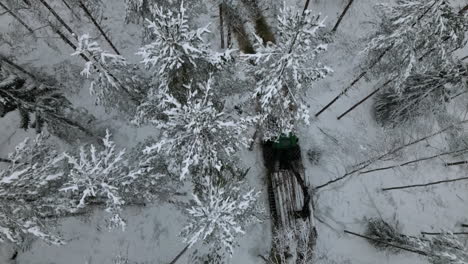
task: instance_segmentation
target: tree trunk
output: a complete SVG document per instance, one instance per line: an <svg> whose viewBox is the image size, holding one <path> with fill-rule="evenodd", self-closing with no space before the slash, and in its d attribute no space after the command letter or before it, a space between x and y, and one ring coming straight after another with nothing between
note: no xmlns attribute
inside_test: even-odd
<svg viewBox="0 0 468 264"><path fill-rule="evenodd" d="M360 174L365 174L377 171L380 171L390 169L397 168L409 165L415 163L432 159L447 155L454 154L462 153L468 151L468 149L462 149L462 150L446 152L431 156L427 157L425 157L410 161L400 164L384 167L378 168L360 172Z"/></svg>
<svg viewBox="0 0 468 264"><path fill-rule="evenodd" d="M60 30L53 27L53 29L59 36L62 40L63 41L75 51L76 51L77 47L63 34ZM91 61L90 60L88 57L83 54L80 54L80 57L84 59L87 62Z"/></svg>
<svg viewBox="0 0 468 264"><path fill-rule="evenodd" d="M354 80L353 80L351 84L343 90L324 107L318 112L314 116L317 117L337 101L340 97L344 95L361 79L367 74L369 70L373 68L383 57L389 50L393 48L393 44L383 51L375 61ZM415 26L417 22L421 20L430 10L430 9L438 2L434 1L434 4L430 7L413 23L411 27Z"/></svg>
<svg viewBox="0 0 468 264"><path fill-rule="evenodd" d="M106 67L100 62L99 58L97 58L91 54L90 53L90 58L94 60L99 67L98 69L95 65L93 65L97 71L103 71L112 78L114 79L114 80L118 85L120 90L129 96L130 100L138 104L139 98L130 92L112 73L108 71ZM58 21L62 23L62 25L66 27L73 36L77 37L77 35L73 32L71 28L67 26L63 19L44 1L46 0L39 0L51 12ZM60 36L63 41L76 50L76 46L59 30L55 28L55 32ZM88 57L83 54L79 55L88 62L90 59L86 58Z"/></svg>
<svg viewBox="0 0 468 264"><path fill-rule="evenodd" d="M354 1L355 0L350 0L346 6L344 10L339 17L335 25L332 30L332 32L336 32L336 31L340 24L343 18L347 12Z"/></svg>
<svg viewBox="0 0 468 264"><path fill-rule="evenodd" d="M457 178L448 180L444 180L440 181L432 182L424 184L418 184L401 186L385 188L382 189L382 191L396 190L403 189L411 188L424 187L441 184L444 183L448 183L466 180L468 180L468 177L460 177L462 178Z"/></svg>
<svg viewBox="0 0 468 264"><path fill-rule="evenodd" d="M364 102L375 94L381 89L387 85L394 80L388 80L388 81L383 84L383 85L376 89L372 92L357 103L343 113L339 116L336 118L339 120L347 114L353 110L358 106Z"/></svg>
<svg viewBox="0 0 468 264"><path fill-rule="evenodd" d="M426 256L429 255L425 252L420 250L404 247L391 243L375 238L374 238L364 235L356 233L346 230L343 231L348 234L349 234L369 240L383 244L399 249L413 253L414 253L421 255Z"/></svg>
<svg viewBox="0 0 468 264"><path fill-rule="evenodd" d="M408 143L395 148L389 151L374 158L372 158L366 161L362 162L356 167L352 171L348 172L341 176L316 187L315 186L315 190L322 188L334 183L342 180L357 172L362 170L366 168L376 161L381 160L400 151L405 148L426 140L442 133L446 131L451 129L457 125L461 125L468 122L468 120L464 120L455 123L433 133L412 141Z"/></svg>
<svg viewBox="0 0 468 264"><path fill-rule="evenodd" d="M466 6L462 8L459 12L460 16L461 15L465 12L468 11L468 5L466 5Z"/></svg>
<svg viewBox="0 0 468 264"><path fill-rule="evenodd" d="M232 46L232 28L228 23L227 26L227 31L228 29L227 36L227 48L231 48Z"/></svg>
<svg viewBox="0 0 468 264"><path fill-rule="evenodd" d="M186 251L188 250L189 246L188 244L187 246L183 248L179 254L169 263L171 264L175 264L182 255L185 254Z"/></svg>
<svg viewBox="0 0 468 264"><path fill-rule="evenodd" d="M262 11L259 6L257 2L257 0L241 0L241 1L247 8L251 18L254 22L254 26L256 34L262 39L264 43L270 42L275 43L277 43L276 42L273 31L271 29L262 13Z"/></svg>
<svg viewBox="0 0 468 264"><path fill-rule="evenodd" d="M306 12L309 6L310 2L310 0L306 0L303 11L303 14Z"/></svg>
<svg viewBox="0 0 468 264"><path fill-rule="evenodd" d="M224 32L223 15L223 11L222 4L220 4L219 7L219 11L220 23L219 27L220 31L220 35L221 43L220 42L221 49L223 49L225 48L224 37Z"/></svg>
<svg viewBox="0 0 468 264"><path fill-rule="evenodd" d="M80 0L79 3L80 7L81 7L92 22L98 29L101 34L106 40L112 48L116 54L121 55L120 53L109 38L104 31L101 26L100 26L92 15L88 8L84 5L84 3Z"/></svg>
<svg viewBox="0 0 468 264"><path fill-rule="evenodd" d="M367 74L369 70L373 68L392 47L393 49L393 45L392 45L382 52L382 53L373 63L356 78L354 79L350 85L343 90L324 107L318 112L314 115L317 117L332 105L342 96L344 95L358 82Z"/></svg>
<svg viewBox="0 0 468 264"><path fill-rule="evenodd" d="M71 13L77 20L81 21L80 15L79 17L74 11L72 7L68 4L66 0L62 0L62 2L68 9Z"/></svg>
<svg viewBox="0 0 468 264"><path fill-rule="evenodd" d="M447 233L435 232L421 232L422 235L444 235ZM468 232L453 232L449 234L456 235L468 235Z"/></svg>
<svg viewBox="0 0 468 264"><path fill-rule="evenodd" d="M3 158L0 158L0 162L7 163L12 163L12 160Z"/></svg>
<svg viewBox="0 0 468 264"><path fill-rule="evenodd" d="M5 57L6 56L0 55L0 61L4 61L5 62L14 68L23 73L34 80L37 81L36 77L26 70L21 66L18 65Z"/></svg>
<svg viewBox="0 0 468 264"><path fill-rule="evenodd" d="M445 166L450 166L461 165L468 164L468 161L460 161L456 162L453 162L445 163Z"/></svg>
<svg viewBox="0 0 468 264"><path fill-rule="evenodd" d="M25 22L10 10L7 6L0 2L0 6L4 9L21 24L28 30L31 34L34 33L33 29L28 26Z"/></svg>
<svg viewBox="0 0 468 264"><path fill-rule="evenodd" d="M69 33L73 35L74 34L72 29L68 25L55 11L45 0L39 0L53 15L66 29Z"/></svg>

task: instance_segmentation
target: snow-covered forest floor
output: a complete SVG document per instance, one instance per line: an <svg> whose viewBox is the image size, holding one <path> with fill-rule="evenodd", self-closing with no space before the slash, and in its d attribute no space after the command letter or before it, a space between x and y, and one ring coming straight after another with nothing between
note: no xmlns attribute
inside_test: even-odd
<svg viewBox="0 0 468 264"><path fill-rule="evenodd" d="M386 263L410 264L429 263L427 258L408 252L392 253L376 249L364 239L346 234L344 230L365 234L366 219L381 218L407 235L419 236L423 232L463 232L462 224L468 224L468 180L419 188L385 191L381 188L439 181L466 176L467 165L446 167L444 163L467 159L466 155L457 157L444 156L404 166L363 174L359 172L313 192L314 213L318 235L313 263L322 264L365 264ZM440 122L435 122L436 117L427 117L398 128L382 128L373 117L373 98L366 101L341 119L336 118L384 82L386 77L365 76L343 97L318 117L312 116L353 81L363 70L365 38L375 31L380 18L374 9L375 0L355 0L335 33L330 33L328 50L317 57L334 71L329 76L313 83L304 96L312 117L308 126L300 125L297 131L307 178L312 188L344 175L361 162L372 159L394 148L444 128ZM116 263L118 255L130 263L168 263L186 246L179 234L189 218L178 205L168 200L186 199L169 195L165 199L143 206L133 205L125 208L122 214L127 222L126 230L108 230L105 226L106 213L95 207L89 215L67 217L60 220L57 229L67 243L61 246L51 245L37 239L20 248L8 243L1 243L0 263L37 264L96 264ZM27 31L16 21L0 8L0 54L11 58L26 69L52 76L67 88L63 92L75 107L82 107L97 118L92 122L98 132L109 129L118 148L130 149L159 132L151 125L135 126L123 115L116 110L105 111L89 93L90 81L80 75L84 62L77 56L70 56L74 51L66 45L48 28L38 29L37 38L21 37ZM103 0L100 16L100 23L124 57L131 63L139 63L142 58L135 54L142 45L142 26L125 23L125 1ZM245 234L239 237L230 263L265 263L259 255L268 256L271 248L271 223L268 211L260 216L262 222L245 227ZM372 163L363 171L399 164L448 151L449 134L441 133ZM249 185L262 193L258 200L267 209L266 175L260 145L256 144L251 152L246 148L236 154L244 168L250 168L247 178ZM198 27L208 24L213 34L209 35L211 47L219 52L218 8L210 1L186 1L191 18L189 22L191 26ZM0 158L4 158L26 137L36 137L34 129L25 130L18 128L21 119L17 110L0 118ZM77 8L78 21L59 0L49 0L54 8L79 35L88 33L107 50L111 49L87 17ZM309 10L326 18L327 31L333 26L348 2L344 0L310 0ZM462 120L466 119L468 97L460 96L453 100L447 108L451 116ZM69 144L52 135L51 140L63 151L77 150L80 141ZM263 0L266 15L271 15L273 8L282 4L272 0ZM302 10L305 1L287 0L284 4ZM42 22L31 16L23 19L35 28L40 28ZM451 2L457 11L467 4L462 0ZM457 57L468 56L468 48L455 51ZM313 163L309 156L310 150L316 151L320 157ZM192 263L187 253L177 263ZM468 236L459 236L460 240L467 246ZM16 249L18 254L15 260L9 260ZM7 43L7 39L16 41L11 45ZM188 192L185 185L180 193Z"/></svg>

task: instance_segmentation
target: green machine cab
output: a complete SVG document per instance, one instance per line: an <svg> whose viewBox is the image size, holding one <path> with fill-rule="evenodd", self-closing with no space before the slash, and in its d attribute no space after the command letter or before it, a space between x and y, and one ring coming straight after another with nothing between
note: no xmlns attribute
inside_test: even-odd
<svg viewBox="0 0 468 264"><path fill-rule="evenodd" d="M298 137L291 133L287 136L283 134L275 141L273 143L273 149L288 149L296 147L298 144Z"/></svg>

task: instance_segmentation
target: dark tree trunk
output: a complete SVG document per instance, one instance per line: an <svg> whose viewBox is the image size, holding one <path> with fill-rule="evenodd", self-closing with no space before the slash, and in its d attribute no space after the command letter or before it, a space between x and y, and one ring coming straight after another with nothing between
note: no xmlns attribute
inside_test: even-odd
<svg viewBox="0 0 468 264"><path fill-rule="evenodd" d="M112 48L116 54L121 55L120 53L112 42L106 34L102 28L92 15L88 8L84 5L84 3L80 0L79 3L80 7L81 7L92 22L98 29L101 34L106 40Z"/></svg>
<svg viewBox="0 0 468 264"><path fill-rule="evenodd" d="M367 74L369 70L373 68L393 46L394 45L392 45L382 52L382 53L373 63L356 78L354 79L350 85L343 90L324 107L318 112L314 115L317 117L332 105L341 97L346 94L349 90Z"/></svg>
<svg viewBox="0 0 468 264"><path fill-rule="evenodd" d="M347 114L353 110L358 106L370 98L375 94L381 89L390 83L393 80L388 80L388 81L365 97L357 103L343 113L339 116L336 118L339 120Z"/></svg>
<svg viewBox="0 0 468 264"><path fill-rule="evenodd" d="M34 80L37 81L36 77L26 70L21 66L8 59L8 58L2 55L0 55L0 61L3 61L19 71L23 73Z"/></svg>
<svg viewBox="0 0 468 264"><path fill-rule="evenodd" d="M375 238L368 236L356 233L346 230L344 230L345 233L353 235L359 237L364 238L368 240L380 243L392 247L406 251L414 253L425 256L429 255L426 252L415 249L404 247L391 243Z"/></svg>
<svg viewBox="0 0 468 264"><path fill-rule="evenodd" d="M306 0L303 11L303 14L306 12L309 6L310 2L310 0Z"/></svg>
<svg viewBox="0 0 468 264"><path fill-rule="evenodd" d="M264 41L264 43L270 42L275 43L276 41L273 33L270 26L268 24L265 17L263 16L262 11L259 6L257 2L257 0L241 0L245 7L247 7L249 13L251 18L254 22L254 26L256 34Z"/></svg>
<svg viewBox="0 0 468 264"><path fill-rule="evenodd" d="M346 6L344 10L339 17L337 21L332 30L332 32L336 32L336 31L340 24L343 18L347 12L354 1L355 0L350 0Z"/></svg>
<svg viewBox="0 0 468 264"><path fill-rule="evenodd" d="M421 232L422 235L436 235L434 236L443 235L447 233L433 232ZM452 232L449 234L456 235L468 235L468 232Z"/></svg>
<svg viewBox="0 0 468 264"><path fill-rule="evenodd" d="M81 17L75 13L75 12L72 7L68 4L67 0L62 0L62 2L72 14L77 20L81 21Z"/></svg>
<svg viewBox="0 0 468 264"><path fill-rule="evenodd" d="M454 154L461 154L465 153L468 149L460 149L462 150L452 151L446 152L431 156L421 158L403 163L385 167L378 168L360 172L360 174L365 174L377 171L387 170L390 169L397 168L405 166L423 161L424 161L444 156ZM447 167L447 162L446 165Z"/></svg>
<svg viewBox="0 0 468 264"><path fill-rule="evenodd" d="M318 112L314 115L317 117L337 101L340 97L344 95L359 81L367 74L369 70L373 68L376 64L380 62L380 61L387 52L393 48L393 44L392 44L380 54L378 58L365 70L354 80L353 80L351 84L343 90L324 107ZM415 26L417 22L421 20L430 10L437 2L435 0L433 5L432 5L426 10L421 15L411 26L411 27Z"/></svg>
<svg viewBox="0 0 468 264"><path fill-rule="evenodd" d="M468 122L468 120L462 120L464 121L457 122L442 129L433 133L417 139L386 152L374 158L372 158L366 161L362 162L352 170L339 177L329 181L314 188L317 190L342 180L366 168L376 161L381 160L398 152L405 148L416 144L443 133L449 130L454 128L455 126L464 124Z"/></svg>
<svg viewBox="0 0 468 264"><path fill-rule="evenodd" d="M188 250L189 246L188 244L187 246L183 248L179 254L169 263L171 264L175 264L182 255Z"/></svg>
<svg viewBox="0 0 468 264"><path fill-rule="evenodd" d="M66 29L70 34L74 34L73 31L69 25L62 19L48 3L44 0L39 0L53 15Z"/></svg>
<svg viewBox="0 0 468 264"><path fill-rule="evenodd" d="M21 24L31 33L34 33L33 29L28 26L25 22L9 9L7 6L0 2L0 7L2 7L4 9Z"/></svg>
<svg viewBox="0 0 468 264"><path fill-rule="evenodd" d="M438 184L455 182L460 181L468 180L468 177L460 177L462 178L457 178L448 180L444 180L433 182L423 184L419 184L400 186L385 188L383 188L382 191L397 190L411 188L426 187L434 185L438 185Z"/></svg>
<svg viewBox="0 0 468 264"><path fill-rule="evenodd" d="M466 6L462 8L459 12L460 16L461 15L465 12L468 11L468 5L466 5Z"/></svg>
<svg viewBox="0 0 468 264"><path fill-rule="evenodd" d="M445 166L450 166L461 165L468 164L468 161L460 161L456 162L453 162L445 163Z"/></svg>

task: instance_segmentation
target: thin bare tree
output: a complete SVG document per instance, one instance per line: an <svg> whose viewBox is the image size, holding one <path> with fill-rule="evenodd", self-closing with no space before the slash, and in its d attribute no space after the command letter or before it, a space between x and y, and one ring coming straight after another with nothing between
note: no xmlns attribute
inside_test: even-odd
<svg viewBox="0 0 468 264"><path fill-rule="evenodd" d="M353 4L354 0L350 0L341 14L338 19L332 30L332 32L336 32L343 18L348 11L352 4Z"/></svg>
<svg viewBox="0 0 468 264"><path fill-rule="evenodd" d="M447 131L456 127L456 126L464 124L468 122L468 120L463 120L458 122L457 122L443 128L435 132L430 134L411 141L410 142L394 148L382 154L360 163L356 166L350 171L343 174L342 176L338 177L316 187L315 186L315 190L317 190L342 180L366 168L372 164L377 161L382 160L408 147L424 141L428 139L441 134Z"/></svg>
<svg viewBox="0 0 468 264"><path fill-rule="evenodd" d="M439 184L455 182L468 180L468 177L462 177L460 178L451 179L447 180L444 180L432 182L422 184L418 184L399 186L385 188L382 188L382 191L398 190L411 188L426 187Z"/></svg>
<svg viewBox="0 0 468 264"><path fill-rule="evenodd" d="M116 54L121 55L121 54L104 31L100 25L93 16L89 9L86 6L81 0L79 0L79 5L92 22L114 51Z"/></svg>
<svg viewBox="0 0 468 264"><path fill-rule="evenodd" d="M12 16L14 18L21 24L32 34L34 33L34 30L30 27L17 15L4 4L1 1L0 3L0 7L1 7L6 10L6 12Z"/></svg>

